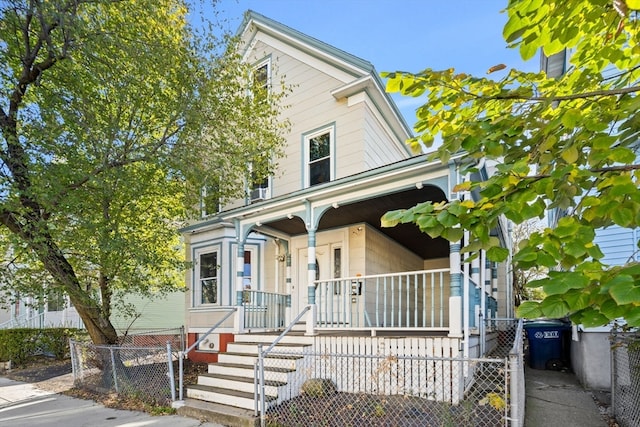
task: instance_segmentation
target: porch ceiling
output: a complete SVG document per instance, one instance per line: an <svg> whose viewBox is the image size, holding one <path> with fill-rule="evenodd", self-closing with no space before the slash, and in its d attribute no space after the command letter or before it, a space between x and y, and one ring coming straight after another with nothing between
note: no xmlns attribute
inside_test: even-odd
<svg viewBox="0 0 640 427"><path fill-rule="evenodd" d="M385 195L349 204L342 204L336 209L329 209L321 218L318 231L346 226L351 224L366 223L404 246L424 259L446 257L449 253L449 245L447 241L441 238L433 239L423 233L413 224L403 224L390 228L381 228L380 219L383 214L391 210L408 208L422 202L430 200L435 202L444 200L444 195L438 187L426 186L421 189L413 189ZM267 226L289 235L299 235L306 234L305 226L301 220L284 218L264 224Z"/></svg>

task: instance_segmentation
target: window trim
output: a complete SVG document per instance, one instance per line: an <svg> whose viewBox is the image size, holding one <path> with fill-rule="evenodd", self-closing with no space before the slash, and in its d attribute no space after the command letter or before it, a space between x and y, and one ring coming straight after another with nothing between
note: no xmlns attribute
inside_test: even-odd
<svg viewBox="0 0 640 427"><path fill-rule="evenodd" d="M308 188L312 186L310 183L310 151L309 146L310 140L318 136L328 133L329 135L329 180L324 182L329 182L335 180L335 164L336 152L335 122L302 134L303 170L303 187ZM323 183L313 184L315 185L319 185Z"/></svg>
<svg viewBox="0 0 640 427"><path fill-rule="evenodd" d="M221 259L222 253L220 245L215 245L194 249L193 254L192 283L192 288L193 290L191 298L192 307L213 307L222 305L221 302L222 297L221 280L222 266ZM200 275L201 257L212 253L216 253L216 259L217 263L216 274L217 287L216 292L216 303L208 303L202 302L202 283Z"/></svg>
<svg viewBox="0 0 640 427"><path fill-rule="evenodd" d="M266 79L265 88L266 86L267 97L271 93L272 87L272 64L271 57L270 55L253 64L252 68L251 66L252 72L250 78L251 84L251 88L253 88L254 80L256 71L264 66L267 68Z"/></svg>
<svg viewBox="0 0 640 427"><path fill-rule="evenodd" d="M257 201L266 200L271 198L272 179L272 175L267 176L264 180L265 184L263 186L259 184L257 185L253 183L252 163L250 163L248 167L250 176L248 181L251 181L246 183L247 202L250 203ZM264 196L260 198L256 198L253 193L260 189L264 190Z"/></svg>

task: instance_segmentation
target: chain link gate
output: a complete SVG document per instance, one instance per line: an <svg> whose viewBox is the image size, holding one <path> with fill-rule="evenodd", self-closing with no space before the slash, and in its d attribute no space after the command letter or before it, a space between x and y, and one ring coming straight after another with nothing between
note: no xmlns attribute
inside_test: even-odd
<svg viewBox="0 0 640 427"><path fill-rule="evenodd" d="M635 427L640 426L640 335L634 334L613 334L612 339L611 361L612 369L612 406L613 414L618 424L622 427Z"/></svg>

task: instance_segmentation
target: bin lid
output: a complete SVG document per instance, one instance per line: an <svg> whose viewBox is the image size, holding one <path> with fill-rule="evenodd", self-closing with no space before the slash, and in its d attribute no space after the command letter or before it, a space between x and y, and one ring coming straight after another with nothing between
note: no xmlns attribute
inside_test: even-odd
<svg viewBox="0 0 640 427"><path fill-rule="evenodd" d="M568 323L560 319L536 319L532 320L529 320L524 323L523 326L525 329L529 327L549 327L551 326L556 327L563 326L568 327L569 325Z"/></svg>

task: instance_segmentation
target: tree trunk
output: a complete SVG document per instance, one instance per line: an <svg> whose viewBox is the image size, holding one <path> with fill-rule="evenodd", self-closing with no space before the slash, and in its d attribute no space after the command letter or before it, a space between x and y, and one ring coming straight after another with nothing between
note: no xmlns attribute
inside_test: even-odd
<svg viewBox="0 0 640 427"><path fill-rule="evenodd" d="M118 343L118 337L115 329L108 318L102 312L98 303L91 298L87 293L83 291L73 268L58 248L54 246L52 241L45 248L44 254L36 250L40 259L51 274L67 293L83 322L94 344L105 344L110 345ZM111 304L108 300L105 304Z"/></svg>
<svg viewBox="0 0 640 427"><path fill-rule="evenodd" d="M56 284L66 292L82 320L94 344L103 344L110 345L119 343L117 333L107 316L101 311L100 306L89 294L83 290L72 266L66 258L64 254L56 244L48 231L48 226L46 221L36 215L24 216L20 217L25 223L21 223L15 214L0 215L0 222L8 227L10 231L20 236L31 248L53 278ZM103 303L110 304L109 300Z"/></svg>

